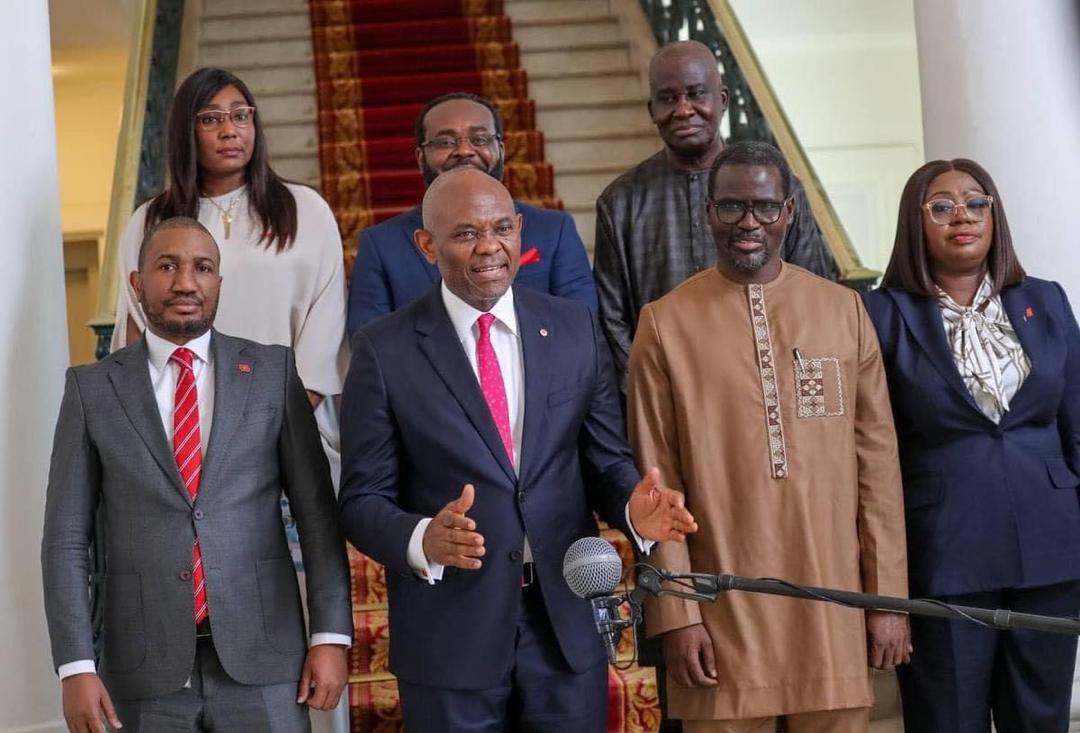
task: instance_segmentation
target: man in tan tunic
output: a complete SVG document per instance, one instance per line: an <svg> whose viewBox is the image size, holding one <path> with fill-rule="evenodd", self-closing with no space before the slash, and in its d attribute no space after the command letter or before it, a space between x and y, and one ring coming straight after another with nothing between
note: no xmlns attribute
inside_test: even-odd
<svg viewBox="0 0 1080 733"><path fill-rule="evenodd" d="M741 143L725 148L712 167L708 217L718 251L717 267L696 275L642 310L630 358L629 407L631 436L640 466L658 465L665 482L682 492L701 529L683 545L664 543L648 558L651 564L671 570L782 578L796 583L899 596L906 596L906 556L900 474L888 392L875 333L856 293L780 260L779 251L792 210L791 174L779 151L764 143ZM789 732L866 731L872 698L869 664L883 668L906 662L911 651L906 617L894 614L864 611L821 602L731 591L710 605L669 598L650 599L646 615L649 636L661 635L668 667L669 715L684 720L684 731L773 731L780 716Z"/></svg>

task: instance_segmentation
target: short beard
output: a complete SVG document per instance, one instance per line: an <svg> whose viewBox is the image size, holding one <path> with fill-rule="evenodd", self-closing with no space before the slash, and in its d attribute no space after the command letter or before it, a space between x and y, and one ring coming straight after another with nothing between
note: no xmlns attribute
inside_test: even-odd
<svg viewBox="0 0 1080 733"><path fill-rule="evenodd" d="M731 258L731 262L734 267L741 272L753 274L761 270L769 261L768 252L764 250L748 254L740 254Z"/></svg>
<svg viewBox="0 0 1080 733"><path fill-rule="evenodd" d="M166 337L178 337L188 339L193 339L203 334L211 328L216 316L216 307L203 318L198 320L173 321L162 317L160 313L147 310L143 304L144 313L148 325L154 333Z"/></svg>
<svg viewBox="0 0 1080 733"><path fill-rule="evenodd" d="M425 184L425 188L431 185L440 173L429 165L423 156L420 162L422 176ZM504 171L504 162L502 156L499 156L490 169L480 169L498 181L502 182Z"/></svg>

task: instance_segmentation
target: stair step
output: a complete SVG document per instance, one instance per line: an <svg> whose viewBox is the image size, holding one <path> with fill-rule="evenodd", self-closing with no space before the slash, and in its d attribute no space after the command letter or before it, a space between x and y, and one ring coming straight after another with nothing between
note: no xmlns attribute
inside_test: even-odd
<svg viewBox="0 0 1080 733"><path fill-rule="evenodd" d="M532 74L539 73L570 73L586 70L594 72L613 71L619 72L632 70L628 43L621 41L617 43L601 44L587 47L573 46L543 50L522 50L520 56L522 66Z"/></svg>
<svg viewBox="0 0 1080 733"><path fill-rule="evenodd" d="M603 103L587 103L545 104L537 102L537 129L542 130L547 138L576 133L581 134L589 133L594 135L611 134L620 134L640 130L644 113L640 102L635 100Z"/></svg>
<svg viewBox="0 0 1080 733"><path fill-rule="evenodd" d="M288 14L300 12L308 13L308 0L203 0L202 19L217 19L233 17L246 17Z"/></svg>
<svg viewBox="0 0 1080 733"><path fill-rule="evenodd" d="M575 166L608 164L626 170L640 162L662 147L662 142L651 129L644 134L628 134L565 140L545 139L545 158L560 172Z"/></svg>
<svg viewBox="0 0 1080 733"><path fill-rule="evenodd" d="M289 12L276 15L257 15L235 18L204 18L201 25L200 44L220 43L280 38L309 38L311 33L309 12L305 11Z"/></svg>
<svg viewBox="0 0 1080 733"><path fill-rule="evenodd" d="M589 71L573 74L529 73L529 93L536 100L558 100L566 102L609 101L639 99L643 111L647 100L647 93L643 92L640 77L632 71L614 72L598 72Z"/></svg>
<svg viewBox="0 0 1080 733"><path fill-rule="evenodd" d="M315 89L315 74L311 63L282 66L266 64L244 67L233 64L228 67L240 76L253 92L259 105L264 95L286 93L300 89ZM205 66L207 62L199 60Z"/></svg>
<svg viewBox="0 0 1080 733"><path fill-rule="evenodd" d="M626 167L618 166L582 166L572 168L568 166L555 169L555 188L557 195L565 200L580 201L595 201L607 185L619 175L625 171Z"/></svg>
<svg viewBox="0 0 1080 733"><path fill-rule="evenodd" d="M572 47L579 44L589 45L599 43L613 44L623 41L617 17L609 15L577 19L573 18L561 18L553 20L515 22L513 29L514 39L519 45L523 52L538 50Z"/></svg>
<svg viewBox="0 0 1080 733"><path fill-rule="evenodd" d="M270 63L277 64L298 64L303 63L311 66L313 62L312 42L310 36L299 38L204 44L200 44L200 63L211 66L220 66L226 68L236 68Z"/></svg>
<svg viewBox="0 0 1080 733"><path fill-rule="evenodd" d="M263 94L257 97L259 113L264 124L292 121L299 119L315 119L317 115L317 103L315 93L311 90L272 94Z"/></svg>
<svg viewBox="0 0 1080 733"><path fill-rule="evenodd" d="M318 157L310 155L289 155L275 154L272 163L275 171L281 176L290 180L301 182L310 185L317 185L320 181L320 170Z"/></svg>
<svg viewBox="0 0 1080 733"><path fill-rule="evenodd" d="M279 122L262 125L267 139L271 162L276 159L276 151L280 151L303 149L318 149L318 132L314 119L306 121Z"/></svg>
<svg viewBox="0 0 1080 733"><path fill-rule="evenodd" d="M609 14L609 6L607 0L505 0L505 12L516 23L528 20L541 20L549 18L586 18ZM245 0L232 0L238 3Z"/></svg>

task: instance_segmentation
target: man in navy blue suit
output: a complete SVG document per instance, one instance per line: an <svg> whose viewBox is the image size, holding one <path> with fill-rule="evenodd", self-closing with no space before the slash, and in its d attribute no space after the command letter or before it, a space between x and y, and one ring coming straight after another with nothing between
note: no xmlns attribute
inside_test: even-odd
<svg viewBox="0 0 1080 733"><path fill-rule="evenodd" d="M470 169L441 175L424 196L424 227L416 239L427 260L437 264L443 280L423 298L360 329L353 337L353 357L342 400L343 470L338 514L346 537L361 551L386 565L391 629L390 667L398 679L405 724L410 731L605 731L607 706L605 653L593 625L589 603L573 595L561 575L562 556L574 540L597 532L593 511L631 537L647 552L653 541L681 541L697 527L677 491L660 487L656 468L640 479L625 439L619 401L607 347L594 314L583 304L511 284L519 266L521 220L506 189L494 178Z"/></svg>
<svg viewBox="0 0 1080 733"><path fill-rule="evenodd" d="M439 279L438 267L427 261L414 242L414 232L423 228L420 206L361 232L350 284L347 327L350 334L374 318L393 311L425 295ZM486 99L469 93L451 93L431 100L420 113L416 125L416 158L427 187L442 173L460 167L472 167L483 171L501 181L504 169L503 121L495 107ZM515 208L525 221L521 234L524 251L515 283L544 292L583 301L596 312L597 294L585 249L572 219L566 212L544 209L515 201Z"/></svg>

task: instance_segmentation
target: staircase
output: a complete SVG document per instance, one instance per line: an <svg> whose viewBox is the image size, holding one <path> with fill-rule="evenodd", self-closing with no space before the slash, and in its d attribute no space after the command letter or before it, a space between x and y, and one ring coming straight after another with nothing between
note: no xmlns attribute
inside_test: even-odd
<svg viewBox="0 0 1080 733"><path fill-rule="evenodd" d="M219 66L235 73L250 87L256 99L269 144L270 158L275 169L282 177L319 187L318 133L311 31L307 0L203 0L198 42L197 65L202 66Z"/></svg>
<svg viewBox="0 0 1080 733"><path fill-rule="evenodd" d="M630 41L609 0L505 0L505 11L512 21L514 37L521 50L521 63L528 73L530 95L537 103L537 127L544 133L546 158L554 166L556 192L576 221L578 229L591 255L595 229L595 200L610 181L662 147L645 107L649 92L633 60Z"/></svg>

